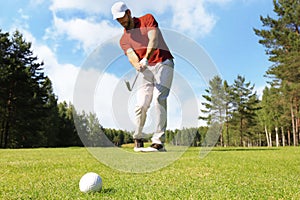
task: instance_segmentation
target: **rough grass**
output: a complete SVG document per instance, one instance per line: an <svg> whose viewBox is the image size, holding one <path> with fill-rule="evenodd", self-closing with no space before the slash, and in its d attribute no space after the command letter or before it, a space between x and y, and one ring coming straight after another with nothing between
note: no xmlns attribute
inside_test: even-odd
<svg viewBox="0 0 300 200"><path fill-rule="evenodd" d="M165 168L149 173L125 173L114 170L102 164L96 159L84 148L25 149L11 150L0 150L0 199L127 199L300 199L300 148L215 148L203 159L199 158L200 148L189 148L180 159ZM103 188L101 192L88 194L80 193L78 185L81 176L90 171L98 173L103 178Z"/></svg>

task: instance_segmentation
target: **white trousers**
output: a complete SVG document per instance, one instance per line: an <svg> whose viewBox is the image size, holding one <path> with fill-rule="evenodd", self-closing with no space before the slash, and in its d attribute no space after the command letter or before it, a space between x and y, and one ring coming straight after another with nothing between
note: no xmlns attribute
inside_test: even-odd
<svg viewBox="0 0 300 200"><path fill-rule="evenodd" d="M144 127L147 115L147 113L153 98L155 108L156 116L156 121L155 123L156 129L152 138L152 143L161 144L164 139L164 135L167 125L167 98L170 92L170 88L172 84L174 69L174 64L173 60L169 59L161 63L158 63L154 66L149 66L142 72L143 76L141 85L137 92L137 105L135 110L136 124L136 128L135 132L133 136L134 139L139 139L143 138L142 132Z"/></svg>

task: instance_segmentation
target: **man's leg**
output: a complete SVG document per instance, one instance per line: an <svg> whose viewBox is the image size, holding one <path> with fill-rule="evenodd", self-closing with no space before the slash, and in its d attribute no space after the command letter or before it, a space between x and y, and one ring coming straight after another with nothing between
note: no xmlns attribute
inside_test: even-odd
<svg viewBox="0 0 300 200"><path fill-rule="evenodd" d="M142 133L145 123L147 115L147 111L150 105L152 100L154 84L153 83L153 75L151 71L147 69L143 72L143 77L141 86L139 86L137 94L137 105L135 110L136 122L136 129L134 134L133 137L135 141L135 147L143 147L143 140L142 142L143 137L143 133Z"/></svg>
<svg viewBox="0 0 300 200"><path fill-rule="evenodd" d="M155 103L155 107L157 115L156 130L151 140L155 148L159 148L158 149L162 147L162 143L164 139L164 136L167 125L167 96L168 98L170 92L170 88L172 84L174 69L174 65L173 61L169 61L169 62L158 65L154 75L155 77L155 88L154 93Z"/></svg>

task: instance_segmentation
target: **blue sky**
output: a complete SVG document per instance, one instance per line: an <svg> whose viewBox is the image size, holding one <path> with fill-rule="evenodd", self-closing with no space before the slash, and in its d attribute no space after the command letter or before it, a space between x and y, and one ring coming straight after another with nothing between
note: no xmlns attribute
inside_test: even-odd
<svg viewBox="0 0 300 200"><path fill-rule="evenodd" d="M45 71L52 81L54 90L60 101L64 100L73 102L74 89L81 67L92 52L108 40L121 34L123 30L118 23L112 20L110 8L115 1L105 0L11 0L1 2L0 13L0 27L2 31L11 33L17 29L23 34L27 41L32 42L32 50L39 58L45 62ZM253 28L263 28L259 16L273 15L273 5L271 0L175 0L153 1L127 0L127 4L134 16L140 16L146 13L153 13L162 29L175 31L191 39L203 49L214 63L222 78L230 83L239 75L245 76L246 80L254 84L259 94L265 86L267 79L263 77L266 71L271 64L266 56L264 47L258 43L259 38L254 33ZM115 88L123 78L133 78L134 73L125 59L121 54L117 61L111 61L111 63L121 62L126 69L123 74L113 65L108 66L102 79L97 81L97 89L107 96L113 96ZM111 118L112 109L111 98L104 100L95 92L95 103L92 107L95 112L99 113L99 117L104 126L113 127L117 126L116 120ZM192 71L185 68L191 69L186 61L178 56L176 64L178 76L182 76L184 80L187 80L195 92L196 97L201 103L201 96L204 89L200 79L198 86L196 78L190 76ZM170 104L175 106L171 115L178 115L183 112L181 106L187 102L180 102L174 93ZM89 73L102 74L96 69L89 69ZM172 127L179 123L181 119L175 119Z"/></svg>

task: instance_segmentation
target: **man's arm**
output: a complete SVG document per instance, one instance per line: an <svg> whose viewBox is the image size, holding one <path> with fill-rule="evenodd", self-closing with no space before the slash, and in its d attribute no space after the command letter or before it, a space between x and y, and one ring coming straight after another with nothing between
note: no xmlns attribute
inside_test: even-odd
<svg viewBox="0 0 300 200"><path fill-rule="evenodd" d="M131 48L129 48L126 52L126 54L128 58L129 61L133 67L136 67L134 68L138 71L141 71L141 64L138 62L140 61L134 50Z"/></svg>
<svg viewBox="0 0 300 200"><path fill-rule="evenodd" d="M152 55L155 50L157 49L158 45L158 29L151 29L153 30L148 31L148 37L149 41L147 46L147 50L145 55L143 59L139 62L142 68L142 70L146 68L148 65L148 61Z"/></svg>
<svg viewBox="0 0 300 200"><path fill-rule="evenodd" d="M145 58L148 60L149 60L154 51L157 49L158 45L158 31L160 31L156 28L154 29L153 29L148 32L148 36L149 40L146 53L144 57Z"/></svg>

